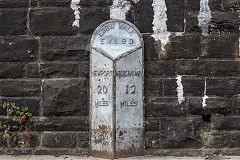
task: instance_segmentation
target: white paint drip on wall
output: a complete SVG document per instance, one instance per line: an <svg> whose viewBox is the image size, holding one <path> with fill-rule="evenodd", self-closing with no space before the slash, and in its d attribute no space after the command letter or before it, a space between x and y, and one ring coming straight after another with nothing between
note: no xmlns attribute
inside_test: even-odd
<svg viewBox="0 0 240 160"><path fill-rule="evenodd" d="M205 77L205 82L204 95L202 98L202 107L206 107L207 105L206 100L209 98L206 94L206 90L207 86L206 82L206 78Z"/></svg>
<svg viewBox="0 0 240 160"><path fill-rule="evenodd" d="M79 7L80 0L72 0L71 3L71 7L73 11L74 9L75 20L72 25L74 28L74 26L79 27L80 13L79 9L80 11L80 5Z"/></svg>
<svg viewBox="0 0 240 160"><path fill-rule="evenodd" d="M178 98L178 103L180 104L184 102L185 100L184 96L183 95L184 91L183 90L182 80L182 76L178 75L177 74L176 80L177 78L177 87L178 85L177 90L178 96L177 94Z"/></svg>
<svg viewBox="0 0 240 160"><path fill-rule="evenodd" d="M199 26L202 30L202 35L206 37L207 35L208 37L208 30L209 24L211 21L212 16L211 15L211 11L209 5L209 0L201 0L200 3L200 9L198 17L198 24Z"/></svg>
<svg viewBox="0 0 240 160"><path fill-rule="evenodd" d="M131 7L131 5L129 1L125 0L113 0L113 3L110 9L110 18L113 19L126 19L126 16ZM131 0L135 3L136 3L140 0Z"/></svg>
<svg viewBox="0 0 240 160"><path fill-rule="evenodd" d="M171 33L167 31L167 23L166 25L167 19L167 7L165 1L166 0L153 0L153 4L152 4L154 12L153 26L153 30L154 32L152 36L153 38L154 36L155 41L161 41L161 46L162 50L165 50L165 46L168 42L169 41L169 37L171 34Z"/></svg>
<svg viewBox="0 0 240 160"><path fill-rule="evenodd" d="M239 57L240 55L240 36L239 38ZM239 19L240 17L240 11L239 13ZM240 27L239 25L239 29L240 31Z"/></svg>

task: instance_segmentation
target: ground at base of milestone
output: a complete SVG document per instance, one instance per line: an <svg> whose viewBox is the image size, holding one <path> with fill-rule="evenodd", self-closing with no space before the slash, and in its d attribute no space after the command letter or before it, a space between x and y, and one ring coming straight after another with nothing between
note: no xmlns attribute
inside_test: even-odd
<svg viewBox="0 0 240 160"><path fill-rule="evenodd" d="M173 157L169 156L165 157L158 157L144 156L146 157L142 157L124 158L118 160L240 160L240 156L218 156L200 157ZM52 156L38 156L34 155L30 156L15 156L3 155L5 156L0 156L0 160L104 160L106 159L102 159L93 157L88 157L70 156L58 156L60 157Z"/></svg>

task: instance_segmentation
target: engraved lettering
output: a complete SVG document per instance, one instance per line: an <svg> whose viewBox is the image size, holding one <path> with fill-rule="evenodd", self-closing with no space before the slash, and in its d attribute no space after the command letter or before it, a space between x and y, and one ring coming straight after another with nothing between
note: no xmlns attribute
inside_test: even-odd
<svg viewBox="0 0 240 160"><path fill-rule="evenodd" d="M121 77L140 77L142 75L142 71L116 71L116 76Z"/></svg>
<svg viewBox="0 0 240 160"><path fill-rule="evenodd" d="M101 38L107 31L109 31L115 29L115 23L110 23L108 24L107 24L100 29L97 33Z"/></svg>
<svg viewBox="0 0 240 160"><path fill-rule="evenodd" d="M107 88L106 86L98 86L98 94L106 94L108 89Z"/></svg>
<svg viewBox="0 0 240 160"><path fill-rule="evenodd" d="M134 85L126 85L126 94L130 94L128 93L135 94L136 92L136 86Z"/></svg>
<svg viewBox="0 0 240 160"><path fill-rule="evenodd" d="M112 76L113 75L113 71L105 71L101 70L99 71L93 71L93 75L97 77L98 76Z"/></svg>
<svg viewBox="0 0 240 160"><path fill-rule="evenodd" d="M96 101L95 104L96 107L101 106L109 106L109 102L105 100L101 100L103 101Z"/></svg>
<svg viewBox="0 0 240 160"><path fill-rule="evenodd" d="M120 103L120 107L136 107L138 103L138 102L134 100L129 100L131 101L121 101Z"/></svg>
<svg viewBox="0 0 240 160"><path fill-rule="evenodd" d="M104 43L105 39L101 39L101 44L106 44Z"/></svg>
<svg viewBox="0 0 240 160"><path fill-rule="evenodd" d="M134 29L132 27L128 26L127 25L123 23L119 23L119 29L124 30L129 33L130 36L132 36L134 32Z"/></svg>

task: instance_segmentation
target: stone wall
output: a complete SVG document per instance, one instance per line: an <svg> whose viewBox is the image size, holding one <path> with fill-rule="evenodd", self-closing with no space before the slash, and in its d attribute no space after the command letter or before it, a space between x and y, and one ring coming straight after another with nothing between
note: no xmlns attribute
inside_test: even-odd
<svg viewBox="0 0 240 160"><path fill-rule="evenodd" d="M30 148L20 149L10 142L0 144L0 154L88 154L89 138L89 44L91 36L96 27L111 17L125 19L135 24L140 30L143 35L145 44L145 108L146 130L145 136L146 146L146 154L165 155L191 155L214 154L240 154L240 80L239 43L239 16L240 4L239 0L133 0L71 0L0 0L0 100L14 102L20 106L28 105L37 120ZM6 111L0 110L1 119L6 120Z"/></svg>

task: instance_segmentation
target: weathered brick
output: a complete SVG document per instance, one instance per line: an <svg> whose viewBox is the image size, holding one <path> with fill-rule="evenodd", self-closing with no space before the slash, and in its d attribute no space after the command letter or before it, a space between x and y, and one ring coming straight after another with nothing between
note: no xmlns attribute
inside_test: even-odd
<svg viewBox="0 0 240 160"><path fill-rule="evenodd" d="M40 144L40 133L35 132L31 132L31 138L29 140L30 147L29 145L27 148L29 147L34 148L39 146ZM9 140L9 147L19 147L18 142L20 141L19 136L15 142L13 138Z"/></svg>
<svg viewBox="0 0 240 160"><path fill-rule="evenodd" d="M90 66L89 62L83 62L79 64L79 70L78 73L79 71L79 76L82 77L89 78Z"/></svg>
<svg viewBox="0 0 240 160"><path fill-rule="evenodd" d="M147 98L146 101L146 105L145 110L147 118L148 117L153 117L170 116L182 116L186 115L186 107L184 103L180 104L178 104L178 99L176 98Z"/></svg>
<svg viewBox="0 0 240 160"><path fill-rule="evenodd" d="M206 105L204 108L202 104L203 102L202 97L191 97L186 101L188 101L187 103L189 114L198 115L210 115L217 114L228 115L234 112L233 108L232 99L223 98L219 97L211 97L206 99Z"/></svg>
<svg viewBox="0 0 240 160"><path fill-rule="evenodd" d="M200 128L202 124L202 119L199 117L189 117L185 118L162 118L161 121L161 142L163 146L163 148L199 148L203 146L203 143L200 136Z"/></svg>
<svg viewBox="0 0 240 160"><path fill-rule="evenodd" d="M147 61L145 64L145 76L148 77L152 77L157 78L163 76L170 76L175 75L175 71L176 67L175 68L176 62L174 61Z"/></svg>
<svg viewBox="0 0 240 160"><path fill-rule="evenodd" d="M87 97L88 89L88 85L86 80L80 79L74 79L72 80L45 80L42 87L43 87L43 91L42 98L43 100L41 104L42 104L43 110L43 115L50 116L72 115L73 117L74 115L87 116L88 114L88 95Z"/></svg>
<svg viewBox="0 0 240 160"><path fill-rule="evenodd" d="M191 75L204 76L208 76L210 74L211 68L210 69L211 65L208 61L191 60L181 60L177 61L176 67L176 71L178 75Z"/></svg>
<svg viewBox="0 0 240 160"><path fill-rule="evenodd" d="M240 94L240 79L238 78L207 78L207 95L225 96L230 96Z"/></svg>
<svg viewBox="0 0 240 160"><path fill-rule="evenodd" d="M79 22L80 27L79 28L79 33L91 33L102 23L107 20L109 20L110 16L110 12L109 8L81 8L80 11L80 16L81 18ZM92 18L89 18L90 17Z"/></svg>
<svg viewBox="0 0 240 160"><path fill-rule="evenodd" d="M201 33L202 31L200 27L198 25L198 21L199 9L198 12L185 12L185 17L186 21L185 24L185 32L188 33ZM196 0L194 0L192 0L194 1ZM198 1L200 0L197 0Z"/></svg>
<svg viewBox="0 0 240 160"><path fill-rule="evenodd" d="M13 8L24 7L28 7L28 0L19 0L21 1L17 0L0 0L0 8Z"/></svg>
<svg viewBox="0 0 240 160"><path fill-rule="evenodd" d="M38 53L38 41L36 38L24 36L18 37L0 37L0 62L27 62L34 61L37 59Z"/></svg>
<svg viewBox="0 0 240 160"><path fill-rule="evenodd" d="M44 132L43 135L42 140L42 144L44 147L65 148L75 148L77 145L77 135L74 133L68 133L70 132L65 133L61 133L55 132L56 133L50 132Z"/></svg>
<svg viewBox="0 0 240 160"><path fill-rule="evenodd" d="M27 33L27 9L0 9L0 36L11 35L23 35ZM1 7L1 3L0 5Z"/></svg>
<svg viewBox="0 0 240 160"><path fill-rule="evenodd" d="M71 3L71 0L59 0L61 1L57 0L38 0L39 2L39 6L42 7L70 7Z"/></svg>
<svg viewBox="0 0 240 160"><path fill-rule="evenodd" d="M35 122L34 130L41 131L88 131L89 127L89 122L88 117L84 117L78 116L79 117L73 116L69 117L47 117L41 118Z"/></svg>
<svg viewBox="0 0 240 160"><path fill-rule="evenodd" d="M76 27L73 27L72 24L74 21L74 12L70 7L68 8L39 8L31 9L29 14L30 22L30 29L32 34L37 35L73 35L77 33L77 31Z"/></svg>
<svg viewBox="0 0 240 160"><path fill-rule="evenodd" d="M169 46L168 46L166 50L167 52L167 58L170 59L196 59L200 57L201 49L199 43L200 43L200 39L198 35L194 34L185 34L185 35L173 37L170 41L171 42Z"/></svg>
<svg viewBox="0 0 240 160"><path fill-rule="evenodd" d="M88 61L89 59L89 45L90 37L88 36L79 36L75 37L47 37L41 38L41 59L44 61L60 61L64 62L69 61L78 61L76 62L83 61Z"/></svg>
<svg viewBox="0 0 240 160"><path fill-rule="evenodd" d="M174 78L164 78L163 81L163 95L166 96L175 96L176 98L177 94L177 80Z"/></svg>
<svg viewBox="0 0 240 160"><path fill-rule="evenodd" d="M222 2L226 0L209 0L209 5L211 12L216 11L223 11L223 7Z"/></svg>
<svg viewBox="0 0 240 160"><path fill-rule="evenodd" d="M205 47L205 51L203 51L201 56L204 58L218 58L233 59L238 52L238 35L231 34L222 35L221 36L215 35L211 35L204 40L203 43L205 43L206 49Z"/></svg>
<svg viewBox="0 0 240 160"><path fill-rule="evenodd" d="M184 30L184 0L166 0L167 12L167 23L166 21L168 31L173 32L183 32Z"/></svg>
<svg viewBox="0 0 240 160"><path fill-rule="evenodd" d="M199 11L200 9L200 0L186 0L185 2L186 10L189 11Z"/></svg>
<svg viewBox="0 0 240 160"><path fill-rule="evenodd" d="M152 5L153 1L151 0L141 0L137 3L136 7L135 12L136 17L135 24L139 29L141 33L153 33L153 28L152 30L153 24L152 25L153 20L153 16L154 14Z"/></svg>
<svg viewBox="0 0 240 160"><path fill-rule="evenodd" d="M78 65L76 64L57 63L49 63L47 64L41 64L40 67L40 73L42 77L47 78L71 78L78 77Z"/></svg>
<svg viewBox="0 0 240 160"><path fill-rule="evenodd" d="M19 63L0 63L0 79L9 78L15 79L16 78L20 78L24 76L24 65Z"/></svg>
<svg viewBox="0 0 240 160"><path fill-rule="evenodd" d="M0 96L9 97L28 97L39 96L40 90L40 82L37 80L1 80L0 83Z"/></svg>
<svg viewBox="0 0 240 160"><path fill-rule="evenodd" d="M148 34L144 34L143 36L144 42L144 55L146 60L153 60L158 59L158 53L155 47L155 40L152 36Z"/></svg>
<svg viewBox="0 0 240 160"><path fill-rule="evenodd" d="M238 33L239 31L239 13L237 12L213 12L212 14L211 23L209 28L211 33L228 33L233 32Z"/></svg>

